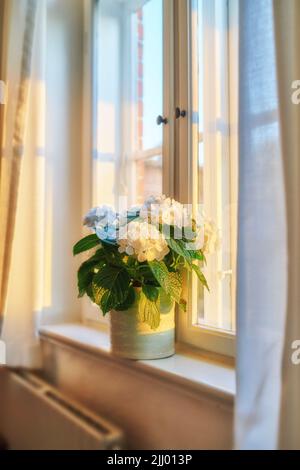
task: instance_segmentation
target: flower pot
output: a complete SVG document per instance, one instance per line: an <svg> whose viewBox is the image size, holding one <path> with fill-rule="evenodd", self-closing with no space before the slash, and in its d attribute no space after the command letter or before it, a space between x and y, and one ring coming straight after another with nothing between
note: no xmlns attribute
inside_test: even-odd
<svg viewBox="0 0 300 470"><path fill-rule="evenodd" d="M136 360L144 360L164 358L173 355L175 351L175 320L174 315L175 307L173 301L172 303L161 288L160 301L160 324L158 328L154 330L146 323L138 321L138 309L140 289L136 288L136 298L134 303L131 308L125 311L118 311L112 310L110 315L111 321L111 339L112 353L119 357Z"/></svg>

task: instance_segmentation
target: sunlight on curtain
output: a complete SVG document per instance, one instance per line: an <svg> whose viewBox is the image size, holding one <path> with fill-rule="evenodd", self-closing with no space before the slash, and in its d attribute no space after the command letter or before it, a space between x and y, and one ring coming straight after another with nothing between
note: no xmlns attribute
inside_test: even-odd
<svg viewBox="0 0 300 470"><path fill-rule="evenodd" d="M39 350L37 336L38 313L40 306L43 287L43 258L44 247L43 240L44 210L45 138L44 128L45 122L45 94L44 71L45 58L44 49L45 19L45 0L37 2L31 0L27 2L11 2L11 15L9 19L8 64L7 71L9 91L7 108L5 116L5 138L2 149L1 200L1 225L5 227L4 210L10 229L10 239L6 238L6 244L4 248L4 261L8 264L3 266L4 275L9 278L1 339L5 342L7 351L7 361L9 365L37 366L39 362ZM19 89L15 86L19 73L22 81ZM2 294L2 301L5 294L5 285ZM13 246L11 258L9 253Z"/></svg>
<svg viewBox="0 0 300 470"><path fill-rule="evenodd" d="M300 17L300 4L298 0L290 0L287 8L287 2L283 0L274 0L274 12L276 39L276 50L280 105L280 117L282 148L282 156L285 176L289 263L288 264L288 294L285 345L282 364L282 396L280 448L298 450L300 449L300 407L299 403L300 389L299 349L300 331L299 299L300 271L300 245L299 240L300 222L299 211L300 189L300 162L299 158L300 138L300 105L292 102L291 97L293 92L292 83L300 78L300 61L299 57L300 35L299 25Z"/></svg>
<svg viewBox="0 0 300 470"><path fill-rule="evenodd" d="M240 98L239 113L239 216L237 312L237 387L236 414L236 447L243 449L273 449L277 447L281 386L281 362L284 334L286 295L286 244L283 179L279 134L278 115L277 80L276 75L272 0L247 0L240 3L240 83L239 94Z"/></svg>

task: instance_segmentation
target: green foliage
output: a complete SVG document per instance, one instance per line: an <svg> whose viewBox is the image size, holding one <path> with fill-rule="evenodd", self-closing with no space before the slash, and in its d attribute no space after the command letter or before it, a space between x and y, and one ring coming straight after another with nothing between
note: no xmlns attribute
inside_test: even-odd
<svg viewBox="0 0 300 470"><path fill-rule="evenodd" d="M197 264L192 264L192 268L196 274L202 285L207 288L208 292L209 291L209 287L206 279L204 275Z"/></svg>
<svg viewBox="0 0 300 470"><path fill-rule="evenodd" d="M93 276L93 284L95 292L98 289L105 289L104 293L100 290L99 291L100 299L94 295L96 303L101 307L103 314L107 313L110 309L115 309L118 305L123 303L127 297L131 280L130 276L124 268L116 267L105 265Z"/></svg>
<svg viewBox="0 0 300 470"><path fill-rule="evenodd" d="M91 234L78 241L74 246L73 249L73 255L76 255L83 252L95 247L101 243L99 239L96 234Z"/></svg>
<svg viewBox="0 0 300 470"><path fill-rule="evenodd" d="M149 285L145 285L142 287L142 291L147 298L151 301L156 302L159 296L159 289L156 287L154 287Z"/></svg>
<svg viewBox="0 0 300 470"><path fill-rule="evenodd" d="M92 283L91 285L93 302L99 306L101 306L102 299L104 295L108 290L109 289L104 288L93 282ZM103 312L103 314L107 313L108 312Z"/></svg>
<svg viewBox="0 0 300 470"><path fill-rule="evenodd" d="M173 302L177 303L182 310L186 311L186 300L182 298L182 270L194 271L202 285L209 289L206 279L201 269L199 262L206 263L205 256L201 250L188 250L188 243L192 242L196 235L194 228L188 232L184 229L183 239L177 239L174 227L162 225L159 228L161 232L168 234L167 243L170 251L162 261L139 262L135 257L119 252L117 243L112 241L100 241L96 234L88 235L75 244L73 250L74 255L96 248L95 252L85 261L81 264L78 270L78 296L88 295L92 302L98 305L104 315L112 309L122 312L131 308L137 299L134 287L140 287L141 291L138 298L138 320L148 323L153 330L160 325L160 313L169 311ZM131 220L137 217L133 215Z"/></svg>
<svg viewBox="0 0 300 470"><path fill-rule="evenodd" d="M130 285L127 296L123 303L119 304L115 307L115 310L120 311L125 311L129 309L134 304L135 300L136 297L134 288L131 286Z"/></svg>
<svg viewBox="0 0 300 470"><path fill-rule="evenodd" d="M166 292L168 294L178 303L180 302L181 293L182 289L182 282L180 274L177 272L172 272L168 271L166 264L162 261L155 260L148 263L156 279L160 285Z"/></svg>
<svg viewBox="0 0 300 470"><path fill-rule="evenodd" d="M168 241L167 242L169 247L170 248L176 253L182 257L188 262L190 262L192 261L192 257L190 251L186 249L186 245L184 241L182 240L177 240L170 238L166 240Z"/></svg>
<svg viewBox="0 0 300 470"><path fill-rule="evenodd" d="M150 329L155 329L159 327L160 321L159 298L158 296L155 301L153 298L153 291L151 292L147 289L143 289L141 292L139 302L138 311L138 315L139 321L147 323L152 328ZM150 298L147 296L150 295Z"/></svg>
<svg viewBox="0 0 300 470"><path fill-rule="evenodd" d="M92 283L93 277L96 271L102 268L104 261L104 251L101 247L97 252L86 261L82 263L79 269L77 274L78 280L78 296L81 297L86 293L89 295L88 291L89 287Z"/></svg>
<svg viewBox="0 0 300 470"><path fill-rule="evenodd" d="M187 309L187 303L185 299L181 298L179 304L180 307L185 313Z"/></svg>
<svg viewBox="0 0 300 470"><path fill-rule="evenodd" d="M204 261L202 262L206 263L206 259L202 251L203 250L189 250L191 258L195 260Z"/></svg>

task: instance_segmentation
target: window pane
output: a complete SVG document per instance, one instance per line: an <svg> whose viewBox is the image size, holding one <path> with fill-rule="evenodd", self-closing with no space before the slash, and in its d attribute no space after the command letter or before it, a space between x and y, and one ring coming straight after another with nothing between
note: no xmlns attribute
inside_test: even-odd
<svg viewBox="0 0 300 470"><path fill-rule="evenodd" d="M197 315L194 319L194 325L205 326L227 330L234 330L232 311L232 298L231 283L232 279L230 201L230 167L229 144L229 68L228 2L224 0L192 0L192 89L193 121L193 157L197 163L197 187L194 192L194 200L203 210L206 217L214 221L221 232L222 244L218 251L207 255L207 266L203 266L203 270L207 278L210 288L210 292L206 292L198 282L194 282L193 298L197 305Z"/></svg>
<svg viewBox="0 0 300 470"><path fill-rule="evenodd" d="M137 190L135 199L137 204L142 204L144 200L148 197L152 195L157 195L161 194L162 190L162 160L161 155L158 155L145 160L138 160L136 163L136 190Z"/></svg>
<svg viewBox="0 0 300 470"><path fill-rule="evenodd" d="M138 79L137 95L137 99L142 101L138 118L142 120L142 140L141 144L143 149L148 149L157 147L162 145L162 126L156 125L156 119L157 115L162 114L163 84L162 68L163 62L162 23L162 0L152 0L145 3L144 7L139 10L136 15L136 24L137 24L135 41L138 45L138 55L137 59L138 71L137 75Z"/></svg>
<svg viewBox="0 0 300 470"><path fill-rule="evenodd" d="M99 4L95 39L96 61L96 78L95 133L93 159L93 205L108 203L117 206L119 196L128 196L129 204L139 203L149 194L157 194L162 192L162 127L156 124L157 115L162 114L163 92L163 0L138 1L134 0L122 1L101 0Z"/></svg>
<svg viewBox="0 0 300 470"><path fill-rule="evenodd" d="M136 104L133 108L133 119L135 130L134 134L133 151L138 155L135 161L135 180L136 190L132 189L131 194L131 200L137 203L142 203L144 198L152 194L158 194L162 192L162 126L157 126L156 117L163 112L163 27L162 23L163 17L163 9L162 0L151 0L144 2L144 6L135 12L132 19L132 56L135 57L132 78L133 95ZM150 157L145 159L145 150Z"/></svg>

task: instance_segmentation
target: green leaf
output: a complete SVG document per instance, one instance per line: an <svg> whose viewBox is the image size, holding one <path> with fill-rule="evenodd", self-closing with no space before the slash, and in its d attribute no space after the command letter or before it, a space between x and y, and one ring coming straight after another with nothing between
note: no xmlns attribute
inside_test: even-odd
<svg viewBox="0 0 300 470"><path fill-rule="evenodd" d="M78 282L78 292L79 292L78 296L81 297L85 294L88 287L91 283L94 275L94 268L98 261L87 261L83 263L82 263L79 269L77 274Z"/></svg>
<svg viewBox="0 0 300 470"><path fill-rule="evenodd" d="M189 250L189 252L192 258L200 261L205 261L205 257L202 251L200 250Z"/></svg>
<svg viewBox="0 0 300 470"><path fill-rule="evenodd" d="M185 299L181 298L179 304L180 307L185 313L187 309L187 301Z"/></svg>
<svg viewBox="0 0 300 470"><path fill-rule="evenodd" d="M148 285L143 285L142 290L146 297L151 301L157 301L159 294L159 289L156 287Z"/></svg>
<svg viewBox="0 0 300 470"><path fill-rule="evenodd" d="M98 286L94 281L92 284L92 295L94 303L96 303L99 307L101 304L102 298L103 296L107 291L108 290L100 286Z"/></svg>
<svg viewBox="0 0 300 470"><path fill-rule="evenodd" d="M181 256L189 262L193 261L192 260L192 257L189 250L187 250L185 242L184 242L181 240L175 240L171 238L170 238L166 240L169 247L170 248L175 252Z"/></svg>
<svg viewBox="0 0 300 470"><path fill-rule="evenodd" d="M73 255L76 255L83 252L88 250L100 244L101 243L99 239L96 234L90 234L77 242L74 246L73 249Z"/></svg>
<svg viewBox="0 0 300 470"><path fill-rule="evenodd" d="M98 269L103 266L104 260L104 250L101 248L96 251L96 253L80 265L77 275L78 281L78 285L79 297L82 297L86 293L89 295L87 291L92 282L96 267Z"/></svg>
<svg viewBox="0 0 300 470"><path fill-rule="evenodd" d="M183 235L185 240L190 242L196 238L197 234L197 232L191 227L184 227L183 230Z"/></svg>
<svg viewBox="0 0 300 470"><path fill-rule="evenodd" d="M179 303L182 289L182 282L179 273L169 272L164 262L155 260L148 263L155 277L160 285L166 292L168 294L175 299L176 302Z"/></svg>
<svg viewBox="0 0 300 470"><path fill-rule="evenodd" d="M95 301L93 289L93 285L92 283L90 284L86 287L86 293L92 302L95 303Z"/></svg>
<svg viewBox="0 0 300 470"><path fill-rule="evenodd" d="M135 300L135 292L133 287L131 286L128 291L128 294L124 302L120 304L117 305L115 309L118 311L124 311L129 309L133 304Z"/></svg>
<svg viewBox="0 0 300 470"><path fill-rule="evenodd" d="M174 300L169 296L164 289L160 288L159 296L160 304L160 310L161 314L164 313L169 313L173 306L174 302Z"/></svg>
<svg viewBox="0 0 300 470"><path fill-rule="evenodd" d="M208 292L209 291L209 287L206 279L204 275L200 269L198 265L194 264L191 265L192 269L194 270L202 285L207 288Z"/></svg>
<svg viewBox="0 0 300 470"><path fill-rule="evenodd" d="M139 304L138 317L139 321L147 323L152 329L157 329L160 323L159 301L153 301L148 298L142 290L139 300Z"/></svg>
<svg viewBox="0 0 300 470"><path fill-rule="evenodd" d="M104 294L102 296L100 303L100 307L104 315L113 309L117 306L117 303L113 293L109 290L105 290Z"/></svg>
<svg viewBox="0 0 300 470"><path fill-rule="evenodd" d="M108 311L117 307L117 305L122 304L125 300L128 294L129 287L131 279L129 275L125 269L116 267L108 266L103 266L99 271L93 278L93 284L99 288L104 288L106 292L98 291L101 295L100 304L97 300L96 302L102 309L104 314L108 312Z"/></svg>
<svg viewBox="0 0 300 470"><path fill-rule="evenodd" d="M104 315L114 308L116 304L115 298L113 294L110 290L103 287L98 286L97 284L93 282L92 287L93 300L100 308L103 314Z"/></svg>

